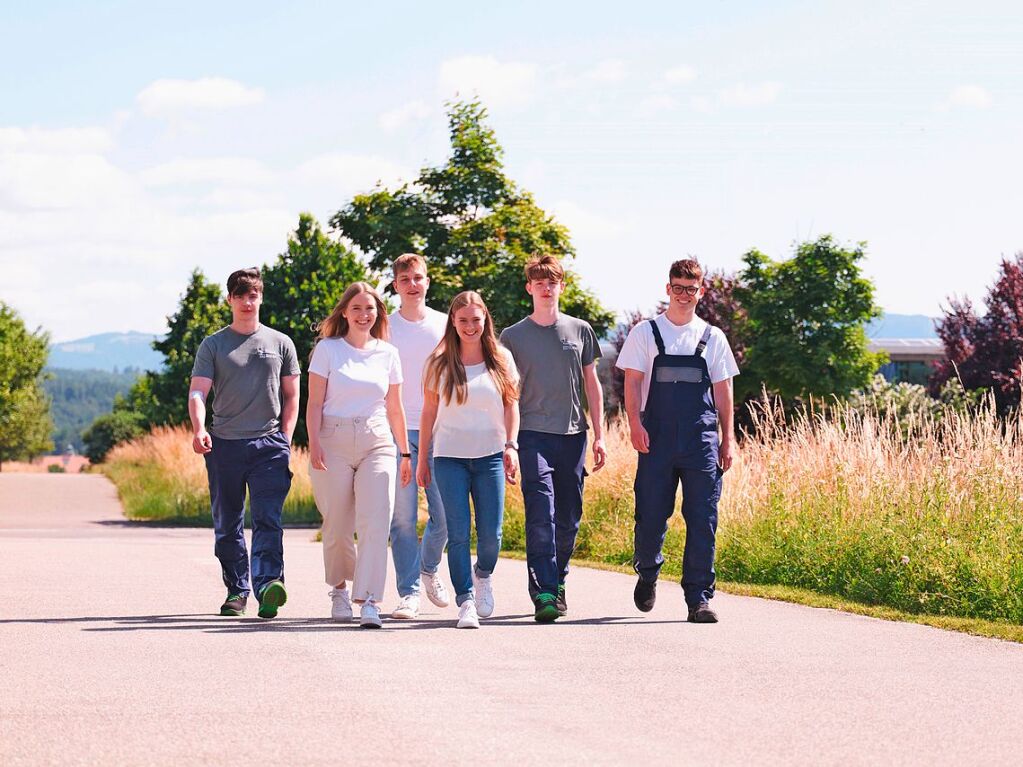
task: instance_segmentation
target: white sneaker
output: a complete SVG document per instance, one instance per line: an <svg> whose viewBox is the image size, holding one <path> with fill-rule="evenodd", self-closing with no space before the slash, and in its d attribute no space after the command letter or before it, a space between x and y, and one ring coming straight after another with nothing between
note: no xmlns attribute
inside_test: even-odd
<svg viewBox="0 0 1023 767"><path fill-rule="evenodd" d="M476 604L473 599L468 599L460 606L457 624L457 628L469 628L478 629L480 626L479 617Z"/></svg>
<svg viewBox="0 0 1023 767"><path fill-rule="evenodd" d="M408 620L414 619L418 617L420 599L417 595L412 594L402 597L390 616L395 619Z"/></svg>
<svg viewBox="0 0 1023 767"><path fill-rule="evenodd" d="M472 579L474 587L474 594L479 617L483 618L487 618L491 616L495 608L491 579L490 577L486 578L479 577L474 569L472 573Z"/></svg>
<svg viewBox="0 0 1023 767"><path fill-rule="evenodd" d="M362 604L360 611L360 628L366 628L377 629L382 627L382 623L377 606L371 602L366 602Z"/></svg>
<svg viewBox="0 0 1023 767"><path fill-rule="evenodd" d="M420 572L422 586L427 596L432 603L438 607L447 607L450 603L450 597L443 582L437 573Z"/></svg>
<svg viewBox="0 0 1023 767"><path fill-rule="evenodd" d="M328 593L332 600L331 615L332 619L340 621L350 621L353 617L353 611L349 591L345 588L341 589L333 588Z"/></svg>

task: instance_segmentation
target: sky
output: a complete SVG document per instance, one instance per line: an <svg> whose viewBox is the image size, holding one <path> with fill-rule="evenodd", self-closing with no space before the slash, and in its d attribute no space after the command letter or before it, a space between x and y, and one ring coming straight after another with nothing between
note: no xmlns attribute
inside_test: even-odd
<svg viewBox="0 0 1023 767"><path fill-rule="evenodd" d="M876 301L886 312L938 315L951 294L981 303L1002 259L1023 248L1023 16L1014 2L900 2L537 2L517 3L157 2L4 3L0 23L0 298L58 342L107 331L163 332L193 268L222 283L233 269L274 261L304 210L325 222L356 193L413 180L421 167L445 162L448 147L443 102L456 96L482 98L505 154L506 172L571 232L578 254L573 268L606 305L620 311L652 308L663 295L667 268L674 259L694 255L710 269L737 270L743 253L754 247L779 260L791 256L795 243L830 233L842 243L867 242L863 269L876 285Z"/></svg>

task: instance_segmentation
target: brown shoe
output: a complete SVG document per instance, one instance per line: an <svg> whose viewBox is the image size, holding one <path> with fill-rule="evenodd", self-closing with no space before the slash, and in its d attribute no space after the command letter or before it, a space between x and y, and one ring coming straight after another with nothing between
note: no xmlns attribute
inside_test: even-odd
<svg viewBox="0 0 1023 767"><path fill-rule="evenodd" d="M695 607L690 608L687 620L693 623L716 623L718 620L716 613L710 608L707 602L702 602Z"/></svg>

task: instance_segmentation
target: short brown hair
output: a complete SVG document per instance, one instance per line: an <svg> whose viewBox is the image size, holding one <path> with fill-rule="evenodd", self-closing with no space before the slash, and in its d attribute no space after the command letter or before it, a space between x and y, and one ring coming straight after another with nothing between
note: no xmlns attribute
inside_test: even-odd
<svg viewBox="0 0 1023 767"><path fill-rule="evenodd" d="M549 280L557 282L564 282L564 271L558 259L552 255L543 255L545 256L533 257L527 262L524 270L526 281L530 282L534 280Z"/></svg>
<svg viewBox="0 0 1023 767"><path fill-rule="evenodd" d="M263 281L259 270L256 266L251 268L238 270L234 272L228 277L227 284L228 295L233 296L242 296L247 294L254 289L262 293L263 291Z"/></svg>
<svg viewBox="0 0 1023 767"><path fill-rule="evenodd" d="M425 272L427 268L426 260L422 255L414 253L405 253L396 258L392 265L392 276L397 279L398 274L412 268L417 264L422 266Z"/></svg>
<svg viewBox="0 0 1023 767"><path fill-rule="evenodd" d="M672 278L677 279L689 279L702 281L704 276L704 271L699 262L694 259L687 258L673 262L669 271L669 283Z"/></svg>

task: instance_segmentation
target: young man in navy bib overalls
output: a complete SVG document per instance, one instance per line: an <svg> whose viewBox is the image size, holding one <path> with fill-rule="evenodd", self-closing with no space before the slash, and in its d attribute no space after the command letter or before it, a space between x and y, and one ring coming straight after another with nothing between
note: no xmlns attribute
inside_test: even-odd
<svg viewBox="0 0 1023 767"><path fill-rule="evenodd" d="M668 310L655 319L638 323L630 332L615 365L625 373L625 405L632 444L639 454L635 486L635 532L633 565L639 577L634 594L635 605L643 612L653 609L658 574L664 561L662 551L668 522L674 511L679 482L682 487L682 515L686 524L682 582L690 622L715 623L718 617L709 606L715 587L714 561L718 503L723 473L731 467L736 451L733 427L732 378L739 372L725 335L695 315L695 308L705 292L702 267L694 260L683 259L671 264L667 288Z"/></svg>

